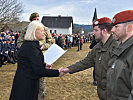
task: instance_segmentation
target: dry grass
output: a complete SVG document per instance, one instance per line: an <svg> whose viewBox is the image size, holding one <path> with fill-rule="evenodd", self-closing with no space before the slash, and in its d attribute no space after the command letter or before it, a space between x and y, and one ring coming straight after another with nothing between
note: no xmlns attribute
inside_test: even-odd
<svg viewBox="0 0 133 100"><path fill-rule="evenodd" d="M99 100L97 96L96 87L91 83L93 82L92 73L93 69L91 68L74 74L68 74L63 77L59 78L45 78L46 80L46 95L45 100ZM12 83L16 68L17 64L13 65L9 64L8 65L4 65L1 69L0 67L0 100L9 100L9 97L11 89ZM59 67L64 67L64 68L84 58L87 54L89 50L89 43L87 43L83 45L83 50L82 50L79 52L75 51L77 50L77 47L74 47L68 50L61 58L56 61L53 68L56 69L61 68Z"/></svg>

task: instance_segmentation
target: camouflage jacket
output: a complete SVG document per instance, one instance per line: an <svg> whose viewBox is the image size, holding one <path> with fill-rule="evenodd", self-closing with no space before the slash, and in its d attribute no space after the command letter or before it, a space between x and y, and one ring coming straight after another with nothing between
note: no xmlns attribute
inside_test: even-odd
<svg viewBox="0 0 133 100"><path fill-rule="evenodd" d="M21 33L19 36L18 40L17 41L17 48L20 48L24 40L24 33Z"/></svg>
<svg viewBox="0 0 133 100"><path fill-rule="evenodd" d="M46 34L44 38L45 39L40 41L40 45L43 45L44 46L44 50L47 50L51 45L52 43L53 45L53 39L48 28L46 27L44 27L44 30Z"/></svg>
<svg viewBox="0 0 133 100"><path fill-rule="evenodd" d="M48 28L44 26L44 30L46 34L45 33L44 40L39 41L40 43L40 45L44 45L44 50L47 50L51 45L52 43L53 45L53 40L49 30ZM26 33L27 27L23 30L21 31L23 31L20 35L17 42L17 46L19 49L22 44L24 39L24 33Z"/></svg>

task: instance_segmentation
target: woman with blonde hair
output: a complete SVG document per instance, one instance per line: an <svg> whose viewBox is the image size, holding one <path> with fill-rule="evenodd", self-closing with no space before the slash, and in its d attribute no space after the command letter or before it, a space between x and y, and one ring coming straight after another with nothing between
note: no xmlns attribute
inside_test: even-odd
<svg viewBox="0 0 133 100"><path fill-rule="evenodd" d="M40 49L39 41L44 39L44 34L45 36L44 30L44 26L41 22L37 21L32 21L28 26L24 39L24 41L18 53L18 65L14 79L11 93L10 98L9 100L38 100L39 83L39 79L42 77L57 77L61 75L60 70L47 69L47 67L50 67L50 65L44 64L44 57L41 50Z"/></svg>

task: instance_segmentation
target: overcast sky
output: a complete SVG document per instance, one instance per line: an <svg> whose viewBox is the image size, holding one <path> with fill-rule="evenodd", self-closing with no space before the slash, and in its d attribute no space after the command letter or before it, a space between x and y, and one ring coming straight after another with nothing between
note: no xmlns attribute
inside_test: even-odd
<svg viewBox="0 0 133 100"><path fill-rule="evenodd" d="M66 16L72 16L73 18L73 22L79 24L84 24L89 25L87 24L92 24L92 20L94 12L95 6L97 10L97 14L98 18L104 17L108 17L112 19L113 16L117 13L124 10L133 10L133 0L18 0L18 1L23 3L24 9L24 11L22 15L21 21L29 21L29 17L31 13L36 12L38 12L41 20L42 16L59 16L57 15Z"/></svg>

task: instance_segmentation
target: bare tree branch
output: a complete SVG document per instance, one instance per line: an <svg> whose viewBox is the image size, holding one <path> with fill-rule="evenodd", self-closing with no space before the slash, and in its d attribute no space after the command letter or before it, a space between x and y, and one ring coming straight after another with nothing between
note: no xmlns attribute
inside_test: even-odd
<svg viewBox="0 0 133 100"><path fill-rule="evenodd" d="M16 0L0 0L0 24L8 24L6 23L18 21L23 10L22 7L22 3L18 3L18 1Z"/></svg>

